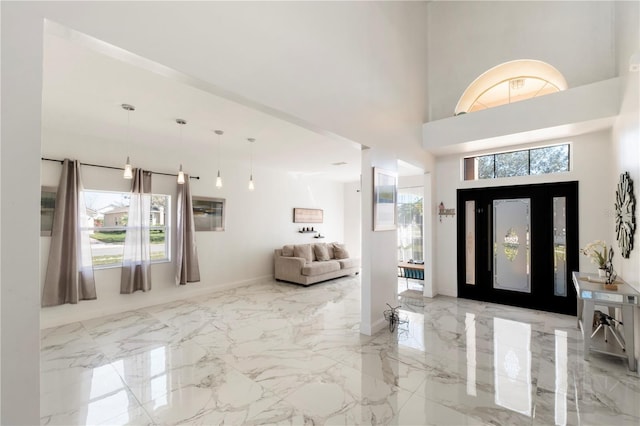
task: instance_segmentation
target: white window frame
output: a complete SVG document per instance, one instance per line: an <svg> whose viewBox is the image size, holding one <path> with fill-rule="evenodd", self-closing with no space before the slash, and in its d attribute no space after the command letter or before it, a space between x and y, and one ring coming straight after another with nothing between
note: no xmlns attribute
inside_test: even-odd
<svg viewBox="0 0 640 426"><path fill-rule="evenodd" d="M165 229L164 253L165 257L158 259L151 259L151 264L170 263L172 254L171 249L171 196L168 194L151 194L151 196L163 196L167 198L165 214L165 225L153 225L149 227L149 231ZM83 227L82 230L97 231L97 230L104 231L126 231L127 227L118 225L119 226L103 226L98 228L94 227ZM124 195L130 194L130 192L119 191L99 190L85 189L84 193L106 193ZM93 265L93 269L103 269L118 268L122 267L122 259L120 262L101 265ZM92 249L92 262L93 264L94 254ZM124 257L124 251L121 256Z"/></svg>
<svg viewBox="0 0 640 426"><path fill-rule="evenodd" d="M573 150L571 142L564 142L555 144L536 146L532 146L524 148L511 150L493 152L481 153L474 155L463 157L461 161L462 181L472 182L473 181L487 181L497 179L506 179L541 176L559 173L567 173L572 171L572 164ZM548 173L531 174L530 166L527 174L511 176L495 176L495 156L520 152L528 152L530 164L531 151L548 148L559 147L561 146L567 146L567 170L560 171L556 171ZM494 156L494 174L492 177L484 178L479 177L478 172L477 159L481 157L486 157L488 156ZM467 179L467 160L474 160L473 179Z"/></svg>

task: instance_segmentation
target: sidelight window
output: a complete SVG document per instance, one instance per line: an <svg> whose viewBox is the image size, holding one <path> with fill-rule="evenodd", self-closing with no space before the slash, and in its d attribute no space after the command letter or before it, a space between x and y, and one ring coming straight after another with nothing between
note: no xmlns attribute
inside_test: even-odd
<svg viewBox="0 0 640 426"><path fill-rule="evenodd" d="M397 228L398 246L398 261L424 261L423 244L423 187L415 187L413 188L400 188L398 191L398 203L397 210L398 224Z"/></svg>

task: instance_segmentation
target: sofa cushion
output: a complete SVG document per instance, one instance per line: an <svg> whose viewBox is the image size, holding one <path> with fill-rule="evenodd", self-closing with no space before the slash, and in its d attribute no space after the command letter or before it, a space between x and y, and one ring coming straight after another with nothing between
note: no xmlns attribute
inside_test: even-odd
<svg viewBox="0 0 640 426"><path fill-rule="evenodd" d="M282 249L282 254L280 254L284 257L293 257L294 255L294 249L293 245L284 245Z"/></svg>
<svg viewBox="0 0 640 426"><path fill-rule="evenodd" d="M313 247L315 255L317 261L325 261L330 260L329 252L326 244L324 243L317 243L319 244L314 244Z"/></svg>
<svg viewBox="0 0 640 426"><path fill-rule="evenodd" d="M340 264L341 269L346 269L360 266L360 260L355 258L349 258L345 259L340 259L336 261Z"/></svg>
<svg viewBox="0 0 640 426"><path fill-rule="evenodd" d="M334 249L335 259L345 259L349 258L349 254L344 244L340 244L334 243L333 245Z"/></svg>
<svg viewBox="0 0 640 426"><path fill-rule="evenodd" d="M313 276L336 271L340 270L340 264L336 261L315 261L317 262L308 263L303 266L301 271L302 275L309 276Z"/></svg>
<svg viewBox="0 0 640 426"><path fill-rule="evenodd" d="M305 259L307 263L313 262L314 258L314 257L312 248L310 244L303 244L301 245L294 245L293 249L294 255L294 257L300 257Z"/></svg>

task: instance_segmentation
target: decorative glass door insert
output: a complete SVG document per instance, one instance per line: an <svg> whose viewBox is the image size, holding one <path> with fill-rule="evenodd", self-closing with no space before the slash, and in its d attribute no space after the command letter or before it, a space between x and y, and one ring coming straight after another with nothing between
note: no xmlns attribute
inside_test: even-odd
<svg viewBox="0 0 640 426"><path fill-rule="evenodd" d="M521 198L517 199L493 200L493 288L518 292L531 293L531 252L530 233L531 227L530 206L531 202L530 198Z"/></svg>

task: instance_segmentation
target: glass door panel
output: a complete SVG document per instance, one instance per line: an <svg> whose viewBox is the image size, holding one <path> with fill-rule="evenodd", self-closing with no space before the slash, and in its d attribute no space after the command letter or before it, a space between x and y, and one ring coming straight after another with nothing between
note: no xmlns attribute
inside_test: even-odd
<svg viewBox="0 0 640 426"><path fill-rule="evenodd" d="M458 292L459 297L530 308L573 315L576 311L576 297L570 274L579 268L578 234L578 182L560 182L543 184L480 188L458 189L457 246L458 265L457 270Z"/></svg>
<svg viewBox="0 0 640 426"><path fill-rule="evenodd" d="M475 200L465 201L465 242L466 266L465 271L466 279L466 283L474 286L476 281L475 274L475 247L476 241L475 237L476 233L475 224Z"/></svg>
<svg viewBox="0 0 640 426"><path fill-rule="evenodd" d="M554 256L554 295L567 297L567 278L566 255L566 197L553 197L553 234Z"/></svg>
<svg viewBox="0 0 640 426"><path fill-rule="evenodd" d="M493 287L497 289L531 293L530 234L531 222L529 197L519 199L493 200L493 230L494 274Z"/></svg>

